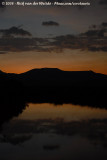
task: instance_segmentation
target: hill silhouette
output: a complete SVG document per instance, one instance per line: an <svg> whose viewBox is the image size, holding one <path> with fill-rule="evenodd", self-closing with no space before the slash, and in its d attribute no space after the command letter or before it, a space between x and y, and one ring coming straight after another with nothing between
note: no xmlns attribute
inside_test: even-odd
<svg viewBox="0 0 107 160"><path fill-rule="evenodd" d="M94 71L63 71L56 68L44 68L40 69L34 69L24 73L18 75L18 77L21 81L26 83L30 85L50 86L66 86L70 87L71 86L75 87L80 86L78 87L85 86L105 86L107 81L107 75L105 75L93 72Z"/></svg>

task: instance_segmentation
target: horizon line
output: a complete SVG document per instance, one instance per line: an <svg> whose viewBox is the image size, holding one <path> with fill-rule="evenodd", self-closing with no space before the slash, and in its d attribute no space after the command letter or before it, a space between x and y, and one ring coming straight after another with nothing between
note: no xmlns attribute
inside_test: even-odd
<svg viewBox="0 0 107 160"><path fill-rule="evenodd" d="M105 74L93 71L94 70L75 70L77 71L73 70L67 70L69 71L58 68L54 67L52 68L46 67L42 67L44 68L33 68L24 72L18 73L12 72L8 72L1 70L0 71L1 72L8 74L21 74L26 73L33 70L41 70L46 69L44 70L49 69L51 70L54 69L65 72L91 72L99 74L107 75L107 74Z"/></svg>

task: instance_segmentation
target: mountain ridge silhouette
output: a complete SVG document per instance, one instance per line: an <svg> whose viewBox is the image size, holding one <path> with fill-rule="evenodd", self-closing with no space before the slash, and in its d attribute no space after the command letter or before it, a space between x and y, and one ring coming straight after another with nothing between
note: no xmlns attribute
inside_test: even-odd
<svg viewBox="0 0 107 160"><path fill-rule="evenodd" d="M65 73L74 75L78 74L79 76L79 74L84 75L88 75L86 76L90 75L88 76L93 75L97 75L105 77L107 77L107 75L106 74L98 73L95 72L91 70L81 71L66 71L56 68L36 68L29 70L25 72L17 74L18 73L8 73L1 70L0 71L0 75L7 75L14 76L19 75L17 76L26 75L33 74L31 75L39 73L41 74L45 73L45 74L49 73L47 74L52 74L52 73L56 74L59 73L57 74L62 73L60 74L64 73L65 75Z"/></svg>
<svg viewBox="0 0 107 160"><path fill-rule="evenodd" d="M39 69L33 69L23 73L18 74L12 73L6 73L0 70L0 79L3 78L9 80L15 80L20 82L24 84L24 85L37 86L74 86L72 87L81 86L94 86L92 87L99 86L107 86L106 84L107 82L107 75L102 74L100 73L96 73L92 71L64 71L57 68L41 68Z"/></svg>

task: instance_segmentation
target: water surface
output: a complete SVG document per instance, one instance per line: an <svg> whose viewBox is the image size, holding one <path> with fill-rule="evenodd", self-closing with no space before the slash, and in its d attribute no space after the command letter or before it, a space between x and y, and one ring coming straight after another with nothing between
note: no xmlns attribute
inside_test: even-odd
<svg viewBox="0 0 107 160"><path fill-rule="evenodd" d="M13 117L9 122L5 122L0 132L0 159L5 160L31 160L29 159L36 160L34 159L41 160L45 159L50 160L58 159L62 160L71 159L79 160L80 158L89 160L94 159L100 160L101 159L106 159L107 155L107 109L92 108L87 106L82 107L82 106L70 104L56 105L46 103L40 104L34 104L30 103L28 107L17 117Z"/></svg>

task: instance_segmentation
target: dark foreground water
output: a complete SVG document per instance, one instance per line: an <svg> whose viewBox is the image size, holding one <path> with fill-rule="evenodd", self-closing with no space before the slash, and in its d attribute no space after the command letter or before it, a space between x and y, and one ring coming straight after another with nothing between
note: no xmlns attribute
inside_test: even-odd
<svg viewBox="0 0 107 160"><path fill-rule="evenodd" d="M56 105L45 103L43 104L31 104L20 114L16 117L14 117L8 121L3 123L0 132L0 160L68 160L77 160L81 159L92 160L106 160L107 156L107 109L92 108L87 106L82 107L78 105L66 104L60 105Z"/></svg>

